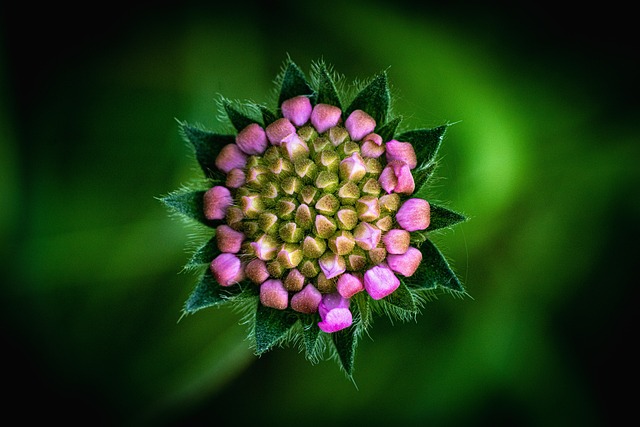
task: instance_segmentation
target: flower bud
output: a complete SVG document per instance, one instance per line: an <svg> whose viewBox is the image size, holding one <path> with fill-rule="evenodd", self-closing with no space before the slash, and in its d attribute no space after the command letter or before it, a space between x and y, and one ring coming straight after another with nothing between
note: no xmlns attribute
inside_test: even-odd
<svg viewBox="0 0 640 427"><path fill-rule="evenodd" d="M378 246L368 251L368 256L371 263L372 264L377 265L381 264L385 261L387 256L387 252L385 248L382 246Z"/></svg>
<svg viewBox="0 0 640 427"><path fill-rule="evenodd" d="M381 231L376 227L370 224L365 222L361 222L355 227L354 233L355 243L361 248L365 250L369 251L376 248L381 238Z"/></svg>
<svg viewBox="0 0 640 427"><path fill-rule="evenodd" d="M266 206L273 207L278 199L281 190L277 182L267 182L262 185L260 190L260 194L262 202Z"/></svg>
<svg viewBox="0 0 640 427"><path fill-rule="evenodd" d="M278 231L279 227L279 221L277 216L271 212L263 212L258 216L257 222L259 229L265 233L270 234L274 234Z"/></svg>
<svg viewBox="0 0 640 427"><path fill-rule="evenodd" d="M310 118L312 125L314 126L318 133L323 133L340 123L342 112L340 108L331 105L319 103L313 109Z"/></svg>
<svg viewBox="0 0 640 427"><path fill-rule="evenodd" d="M387 232L382 238L384 244L386 249L389 254L404 254L408 250L410 243L410 234L408 231L401 229L392 229Z"/></svg>
<svg viewBox="0 0 640 427"><path fill-rule="evenodd" d="M308 157L309 153L309 149L305 141L298 136L297 133L293 133L282 140L282 146L287 154L289 160L294 161L297 159L302 158Z"/></svg>
<svg viewBox="0 0 640 427"><path fill-rule="evenodd" d="M375 179L371 177L366 180L362 186L361 190L362 194L369 195L377 196L380 194L381 188L379 182Z"/></svg>
<svg viewBox="0 0 640 427"><path fill-rule="evenodd" d="M340 204L339 200L332 194L326 194L321 197L315 205L315 209L321 214L331 216L335 214L339 208Z"/></svg>
<svg viewBox="0 0 640 427"><path fill-rule="evenodd" d="M338 175L332 172L326 171L321 171L317 176L315 183L317 188L327 193L333 193L337 189L339 182Z"/></svg>
<svg viewBox="0 0 640 427"><path fill-rule="evenodd" d="M343 158L348 157L355 153L361 154L360 153L360 146L358 143L351 141L347 141L339 147L338 148L338 152Z"/></svg>
<svg viewBox="0 0 640 427"><path fill-rule="evenodd" d="M240 259L235 255L230 253L222 253L212 260L210 267L211 272L215 280L222 286L227 287L239 282L244 279L244 271L243 271Z"/></svg>
<svg viewBox="0 0 640 427"><path fill-rule="evenodd" d="M277 255L277 259L280 264L285 268L289 269L294 268L298 266L302 260L303 256L303 252L299 245L290 243L284 243L281 247Z"/></svg>
<svg viewBox="0 0 640 427"><path fill-rule="evenodd" d="M413 275L422 261L422 252L418 249L414 247L409 247L405 253L401 254L389 254L387 257L387 262L390 269L397 273L401 274L406 277L409 277Z"/></svg>
<svg viewBox="0 0 640 427"><path fill-rule="evenodd" d="M298 158L294 164L294 169L296 174L305 182L309 182L313 180L316 176L318 167L311 159L307 158Z"/></svg>
<svg viewBox="0 0 640 427"><path fill-rule="evenodd" d="M380 213L379 205L378 200L375 196L362 196L356 203L356 208L360 220L363 221L369 222L373 221L379 217Z"/></svg>
<svg viewBox="0 0 640 427"><path fill-rule="evenodd" d="M315 214L314 210L312 210L307 204L301 203L298 207L295 214L295 222L301 229L305 230L310 229L313 225Z"/></svg>
<svg viewBox="0 0 640 427"><path fill-rule="evenodd" d="M298 198L300 202L310 206L315 204L319 198L319 192L316 187L310 186L305 186L301 191Z"/></svg>
<svg viewBox="0 0 640 427"><path fill-rule="evenodd" d="M363 143L361 147L361 155L365 158L379 158L385 151L385 146L379 145L372 141L368 140Z"/></svg>
<svg viewBox="0 0 640 427"><path fill-rule="evenodd" d="M322 299L322 294L311 284L307 284L302 290L291 297L291 306L293 310L303 313L310 314L317 312L320 303Z"/></svg>
<svg viewBox="0 0 640 427"><path fill-rule="evenodd" d="M401 200L399 195L395 193L385 194L379 198L379 204L382 212L393 212L397 211L400 205Z"/></svg>
<svg viewBox="0 0 640 427"><path fill-rule="evenodd" d="M391 269L384 265L376 265L367 271L364 276L364 286L367 292L373 299L378 300L383 298L394 292L400 285L400 281L399 280Z"/></svg>
<svg viewBox="0 0 640 427"><path fill-rule="evenodd" d="M317 157L317 162L325 169L331 172L338 172L340 162L340 158L336 152L332 150L322 150Z"/></svg>
<svg viewBox="0 0 640 427"><path fill-rule="evenodd" d="M244 219L244 215L242 211L239 207L235 206L229 206L226 211L224 218L226 223L232 228L237 231L241 231L243 226L242 220Z"/></svg>
<svg viewBox="0 0 640 427"><path fill-rule="evenodd" d="M363 158L364 161L367 173L373 176L377 176L382 172L383 168L379 160L375 158Z"/></svg>
<svg viewBox="0 0 640 427"><path fill-rule="evenodd" d="M323 151L331 150L334 148L332 143L330 139L328 137L322 136L318 136L315 140L312 145L314 153L320 153Z"/></svg>
<svg viewBox="0 0 640 427"><path fill-rule="evenodd" d="M219 225L216 229L216 239L218 248L221 252L228 253L237 253L240 251L243 240L244 242L245 235L242 233L234 230L229 226L225 224Z"/></svg>
<svg viewBox="0 0 640 427"><path fill-rule="evenodd" d="M256 284L261 284L270 277L269 273L266 266L265 262L259 259L254 259L249 262L245 268L245 274L247 278Z"/></svg>
<svg viewBox="0 0 640 427"><path fill-rule="evenodd" d="M281 239L285 242L290 243L296 243L303 239L304 234L303 230L294 222L287 222L280 226L279 231L279 235Z"/></svg>
<svg viewBox="0 0 640 427"><path fill-rule="evenodd" d="M281 104L282 115L294 125L299 127L304 125L309 121L312 110L312 106L308 97L304 96L296 96L296 97L286 100Z"/></svg>
<svg viewBox="0 0 640 427"><path fill-rule="evenodd" d="M298 269L294 268L294 269L289 270L284 281L285 288L289 291L295 292L299 291L304 287L305 277Z"/></svg>
<svg viewBox="0 0 640 427"><path fill-rule="evenodd" d="M367 260L365 253L356 247L352 253L345 257L346 267L347 270L353 272L361 272L366 266L368 261Z"/></svg>
<svg viewBox="0 0 640 427"><path fill-rule="evenodd" d="M236 144L243 152L249 155L260 155L266 150L268 143L266 134L263 128L256 123L251 123L239 132L236 137Z"/></svg>
<svg viewBox="0 0 640 427"><path fill-rule="evenodd" d="M357 185L357 184L351 181L346 182L341 184L338 189L337 194L339 198L342 205L354 205L361 194L360 190Z"/></svg>
<svg viewBox="0 0 640 427"><path fill-rule="evenodd" d="M260 188L268 181L269 169L266 167L261 165L257 165L248 169L245 177L247 185L253 188Z"/></svg>
<svg viewBox="0 0 640 427"><path fill-rule="evenodd" d="M288 292L285 288L281 280L275 279L271 279L264 282L260 287L260 300L262 305L276 309L283 310L287 308L288 304Z"/></svg>
<svg viewBox="0 0 640 427"><path fill-rule="evenodd" d="M374 225L379 229L384 232L388 231L392 229L394 224L394 221L392 216L387 214L384 214L378 219L374 222Z"/></svg>
<svg viewBox="0 0 640 427"><path fill-rule="evenodd" d="M388 193L394 192L404 194L412 194L415 189L415 183L409 166L404 162L397 160L393 160L384 168L380 175L379 180L381 187Z"/></svg>
<svg viewBox="0 0 640 427"><path fill-rule="evenodd" d="M417 157L414 149L411 143L404 142L400 142L396 140L391 140L385 144L386 156L387 162L391 162L395 160L399 160L405 162L411 170L417 167Z"/></svg>
<svg viewBox="0 0 640 427"><path fill-rule="evenodd" d="M354 110L345 121L345 126L352 140L359 141L364 137L369 134L375 129L376 123L374 119L367 113L361 110Z"/></svg>
<svg viewBox="0 0 640 427"><path fill-rule="evenodd" d="M331 252L326 252L319 260L319 265L322 271L325 275L327 279L331 279L338 276L343 273L344 273L346 269L346 265L343 257Z"/></svg>
<svg viewBox="0 0 640 427"><path fill-rule="evenodd" d="M297 205L294 199L288 198L281 198L278 202L276 206L277 215L281 219L285 220L289 220L293 218Z"/></svg>
<svg viewBox="0 0 640 427"><path fill-rule="evenodd" d="M306 259L301 262L298 267L299 271L307 278L312 278L316 277L320 273L320 269L317 261L313 260Z"/></svg>
<svg viewBox="0 0 640 427"><path fill-rule="evenodd" d="M335 126L329 129L329 138L333 145L333 146L337 147L345 141L349 135L347 130L343 127L339 126Z"/></svg>
<svg viewBox="0 0 640 427"><path fill-rule="evenodd" d="M332 293L336 291L336 280L327 278L324 272L320 271L317 276L316 281L316 286L319 291L324 294Z"/></svg>
<svg viewBox="0 0 640 427"><path fill-rule="evenodd" d="M257 221L253 220L245 220L241 222L241 229L236 231L243 232L245 236L249 238L253 238L260 234L260 228Z"/></svg>
<svg viewBox="0 0 640 427"><path fill-rule="evenodd" d="M297 195L300 191L303 185L302 180L295 176L290 176L283 179L281 183L281 190L286 194L291 196L293 195Z"/></svg>
<svg viewBox="0 0 640 427"><path fill-rule="evenodd" d="M285 139L291 135L296 133L296 129L292 123L286 118L280 118L267 126L265 130L267 137L271 144L276 146L280 146Z"/></svg>
<svg viewBox="0 0 640 427"><path fill-rule="evenodd" d="M355 245L354 237L349 231L341 230L328 239L328 245L330 249L334 254L341 255L346 255L350 253L353 249Z"/></svg>
<svg viewBox="0 0 640 427"><path fill-rule="evenodd" d="M345 273L340 276L337 281L336 286L338 293L345 298L350 298L357 293L364 290L364 284L363 280L361 276L348 273Z"/></svg>
<svg viewBox="0 0 640 427"><path fill-rule="evenodd" d="M281 278L284 274L286 272L286 268L279 262L280 261L276 259L267 263L267 270L272 278Z"/></svg>
<svg viewBox="0 0 640 427"><path fill-rule="evenodd" d="M244 171L238 168L233 168L227 173L226 180L226 184L225 182L226 187L231 188L237 189L244 185L246 181L246 177Z"/></svg>
<svg viewBox="0 0 640 427"><path fill-rule="evenodd" d="M244 196L240 197L240 207L245 217L253 219L258 217L264 210L264 206L259 195L255 194Z"/></svg>
<svg viewBox="0 0 640 427"><path fill-rule="evenodd" d="M215 164L217 168L226 173L235 168L243 169L246 165L248 156L235 144L226 144L220 151L215 161Z"/></svg>
<svg viewBox="0 0 640 427"><path fill-rule="evenodd" d="M221 219L225 218L228 208L232 205L233 201L230 191L226 187L220 186L215 186L205 192L203 199L204 214L207 219L212 220Z"/></svg>
<svg viewBox="0 0 640 427"><path fill-rule="evenodd" d="M298 135L306 142L310 142L316 138L317 134L317 133L313 127L314 126L308 125L307 125L300 127L297 131Z"/></svg>
<svg viewBox="0 0 640 427"><path fill-rule="evenodd" d="M335 217L337 224L338 228L342 230L352 230L358 223L358 215L356 211L353 207L348 206L344 206L336 213Z"/></svg>
<svg viewBox="0 0 640 427"><path fill-rule="evenodd" d="M427 229L430 223L430 204L425 200L417 198L412 198L405 201L400 207L396 215L396 220L401 227L409 232Z"/></svg>
<svg viewBox="0 0 640 427"><path fill-rule="evenodd" d="M318 237L306 236L303 241L302 247L303 249L303 253L305 257L314 259L318 258L324 254L326 250L326 243L324 239Z"/></svg>
<svg viewBox="0 0 640 427"><path fill-rule="evenodd" d="M327 333L333 333L344 329L350 326L353 322L352 314L349 309L349 301L336 292L337 293L327 294L323 296L318 308L321 319L318 325L321 330Z"/></svg>
<svg viewBox="0 0 640 427"><path fill-rule="evenodd" d="M264 234L255 241L250 243L257 258L266 261L272 260L276 257L277 253L279 247L278 242L275 238L267 234Z"/></svg>
<svg viewBox="0 0 640 427"><path fill-rule="evenodd" d="M340 169L340 178L344 181L349 181L358 182L365 176L366 172L366 168L363 160L359 153L354 153L350 155L352 156L346 158L340 162L339 171Z"/></svg>

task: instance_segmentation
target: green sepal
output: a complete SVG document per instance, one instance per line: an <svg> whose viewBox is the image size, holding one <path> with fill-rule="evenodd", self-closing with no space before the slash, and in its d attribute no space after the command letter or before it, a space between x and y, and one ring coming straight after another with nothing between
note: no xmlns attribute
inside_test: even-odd
<svg viewBox="0 0 640 427"><path fill-rule="evenodd" d="M242 291L242 288L239 284L228 287L221 286L215 279L212 274L211 270L207 268L185 303L184 313L191 314L201 309L211 307L223 305L239 295Z"/></svg>
<svg viewBox="0 0 640 427"><path fill-rule="evenodd" d="M335 348L341 366L345 373L350 377L352 376L355 359L355 354L357 346L357 342L356 327L354 323L351 326L345 329L332 333L331 338Z"/></svg>
<svg viewBox="0 0 640 427"><path fill-rule="evenodd" d="M418 308L414 297L410 290L407 287L402 279L400 281L400 286L392 293L382 300L388 304L394 306L393 312L394 312L401 318L410 317L418 313ZM397 313L397 309L400 309L403 313Z"/></svg>
<svg viewBox="0 0 640 427"><path fill-rule="evenodd" d="M376 132L382 139L383 142L387 142L393 139L398 126L402 119L403 118L399 116L380 127Z"/></svg>
<svg viewBox="0 0 640 427"><path fill-rule="evenodd" d="M417 157L419 161L418 167L426 166L433 162L443 139L446 130L449 125L443 125L438 127L429 129L419 129L407 131L399 135L396 139L402 142L408 142L412 144Z"/></svg>
<svg viewBox="0 0 640 427"><path fill-rule="evenodd" d="M464 293L465 291L463 286L451 268L443 255L435 245L429 240L424 240L419 247L423 256L421 264L412 276L403 279L409 288L413 290L433 290L439 287L451 291L458 293Z"/></svg>
<svg viewBox="0 0 640 427"><path fill-rule="evenodd" d="M216 225L216 221L212 221L207 219L204 214L204 195L206 191L202 190L178 190L160 198L161 201L173 212L185 218L192 219L208 226L213 227Z"/></svg>
<svg viewBox="0 0 640 427"><path fill-rule="evenodd" d="M258 300L255 321L255 328L254 333L256 344L256 354L261 355L272 348L285 338L290 329L291 329L299 318L288 310L279 310L264 306Z"/></svg>
<svg viewBox="0 0 640 427"><path fill-rule="evenodd" d="M276 114L267 107L261 104L258 108L260 109L262 116L263 122L265 127L277 120L277 118Z"/></svg>
<svg viewBox="0 0 640 427"><path fill-rule="evenodd" d="M282 76L280 92L278 102L278 108L284 101L297 96L302 95L310 96L313 92L302 70L292 61L288 59L288 63Z"/></svg>
<svg viewBox="0 0 640 427"><path fill-rule="evenodd" d="M253 123L257 123L262 126L262 123L258 122L257 118L252 117L247 114L234 106L229 100L224 99L222 102L224 110L228 117L231 123L238 132L242 130L249 125Z"/></svg>
<svg viewBox="0 0 640 427"><path fill-rule="evenodd" d="M377 123L386 123L389 111L391 99L386 71L379 74L363 89L359 92L345 112L346 118L355 110L359 109L364 111L370 115Z"/></svg>
<svg viewBox="0 0 640 427"><path fill-rule="evenodd" d="M215 166L215 161L219 152L224 146L235 142L235 135L224 135L211 132L189 124L185 122L179 122L180 128L180 132L184 139L192 145L195 151L195 157L205 176L211 179L224 182L224 174Z"/></svg>
<svg viewBox="0 0 640 427"><path fill-rule="evenodd" d="M196 250L192 255L190 259L185 266L186 269L192 268L199 267L205 264L210 264L215 257L221 253L218 248L217 241L215 235L203 245Z"/></svg>
<svg viewBox="0 0 640 427"><path fill-rule="evenodd" d="M315 102L318 104L322 103L335 106L341 109L342 107L339 95L332 77L329 71L324 63L318 64L314 74L317 79L317 90Z"/></svg>

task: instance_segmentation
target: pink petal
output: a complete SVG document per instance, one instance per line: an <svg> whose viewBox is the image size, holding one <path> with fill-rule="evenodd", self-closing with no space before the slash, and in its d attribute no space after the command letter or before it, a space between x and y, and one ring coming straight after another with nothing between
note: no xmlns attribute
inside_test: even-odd
<svg viewBox="0 0 640 427"><path fill-rule="evenodd" d="M215 280L222 286L230 286L244 279L244 272L242 268L240 259L236 255L228 253L222 253L212 260L210 265L210 269Z"/></svg>
<svg viewBox="0 0 640 427"><path fill-rule="evenodd" d="M374 119L367 113L361 110L354 110L345 121L345 126L352 140L359 141L364 137L369 134L375 129L376 123Z"/></svg>
<svg viewBox="0 0 640 427"><path fill-rule="evenodd" d="M275 279L269 279L260 285L260 301L264 306L282 310L286 309L288 305L288 292L285 288L281 280Z"/></svg>
<svg viewBox="0 0 640 427"><path fill-rule="evenodd" d="M274 145L278 146L288 137L292 134L296 132L296 130L292 123L286 118L281 118L272 123L267 126L265 131L268 139Z"/></svg>
<svg viewBox="0 0 640 427"><path fill-rule="evenodd" d="M394 292L399 287L400 282L394 272L386 266L381 264L373 267L366 272L364 276L364 285L367 292L373 299L378 300L383 298Z"/></svg>
<svg viewBox="0 0 640 427"><path fill-rule="evenodd" d="M255 123L252 123L239 132L236 137L236 143L243 152L249 155L260 155L266 150L268 143L266 134L263 128L259 125Z"/></svg>
<svg viewBox="0 0 640 427"><path fill-rule="evenodd" d="M247 155L235 144L226 144L221 150L216 158L215 163L217 168L226 173L230 172L232 169L237 168L242 169L246 166L247 160Z"/></svg>
<svg viewBox="0 0 640 427"><path fill-rule="evenodd" d="M220 186L215 186L205 192L203 200L205 217L210 220L224 219L228 208L233 202L230 191L226 187Z"/></svg>
<svg viewBox="0 0 640 427"><path fill-rule="evenodd" d="M391 140L385 144L386 154L387 161L390 162L394 160L399 160L404 161L408 165L410 169L414 169L417 165L417 157L414 149L412 144L404 142L400 142L396 140Z"/></svg>
<svg viewBox="0 0 640 427"><path fill-rule="evenodd" d="M309 314L317 312L320 303L322 299L322 294L311 284L307 284L301 291L292 296L291 301L291 307L296 311Z"/></svg>
<svg viewBox="0 0 640 427"><path fill-rule="evenodd" d="M404 202L400 207L396 215L396 220L401 227L409 232L427 229L430 223L430 205L426 200L415 198L411 198Z"/></svg>
<svg viewBox="0 0 640 427"><path fill-rule="evenodd" d="M283 116L296 126L300 127L308 122L312 111L312 106L310 100L305 96L298 96L284 101L281 105L281 109Z"/></svg>
<svg viewBox="0 0 640 427"><path fill-rule="evenodd" d="M237 231L233 229L227 225L223 224L216 228L216 239L218 248L221 252L228 253L237 253L240 251L243 240L244 242L245 235L241 232Z"/></svg>
<svg viewBox="0 0 640 427"><path fill-rule="evenodd" d="M310 119L312 124L318 133L323 133L340 123L342 112L340 108L326 104L318 104L313 108Z"/></svg>
<svg viewBox="0 0 640 427"><path fill-rule="evenodd" d="M387 254L387 262L390 269L397 273L401 274L406 277L409 277L413 275L422 261L422 255L421 251L414 247L410 247L404 254Z"/></svg>
<svg viewBox="0 0 640 427"><path fill-rule="evenodd" d="M349 298L365 289L362 277L349 273L345 273L340 276L337 281L336 287L339 294L343 297L348 299Z"/></svg>

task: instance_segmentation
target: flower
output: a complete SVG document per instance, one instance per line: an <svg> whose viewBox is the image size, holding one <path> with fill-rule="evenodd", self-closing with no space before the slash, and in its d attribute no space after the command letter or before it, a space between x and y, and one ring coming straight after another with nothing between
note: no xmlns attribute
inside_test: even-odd
<svg viewBox="0 0 640 427"><path fill-rule="evenodd" d="M306 356L315 361L327 347L336 353L347 375L352 373L353 353L358 339L370 324L373 313L384 313L404 320L417 316L425 295L439 289L464 294L464 288L430 238L431 233L465 220L464 216L427 200L429 179L436 163L436 154L447 126L399 131L400 117L391 116L390 95L386 73L381 73L349 96L337 92L336 78L323 62L314 65L312 79L308 79L295 63L288 61L278 81L280 89L277 105L239 104L224 100L221 104L236 133L215 133L181 122L182 133L191 144L205 177L200 187L180 190L161 199L174 212L197 221L213 234L195 253L187 266L195 269L208 264L183 310L191 314L203 308L232 303L251 311L247 318L258 355L286 340L303 343ZM261 112L261 119L248 112Z"/></svg>

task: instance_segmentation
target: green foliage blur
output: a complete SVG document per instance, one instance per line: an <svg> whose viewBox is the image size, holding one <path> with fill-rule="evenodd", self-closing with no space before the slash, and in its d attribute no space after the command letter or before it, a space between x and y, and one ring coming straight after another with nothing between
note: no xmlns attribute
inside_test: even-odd
<svg viewBox="0 0 640 427"><path fill-rule="evenodd" d="M512 425L525 426L608 425L614 417L629 411L630 397L623 392L635 373L634 280L630 271L637 261L639 157L637 44L630 37L630 18L621 8L566 10L538 3L503 7L456 2L434 5L402 1L238 2L215 7L212 2L112 3L85 9L57 4L36 9L0 7L0 229L3 291L0 305L5 378L4 414L16 413L23 421L43 419L83 425L376 425ZM156 198L189 183L200 172L178 133L178 119L220 130L216 97L265 102L272 99L272 81L288 55L307 72L312 61L322 58L352 82L386 69L396 98L393 107L409 126L431 127L453 122L443 144L433 199L469 216L471 220L435 237L471 296L463 300L444 295L426 305L416 322L393 324L381 317L357 350L353 384L332 360L312 365L293 348L276 349L258 359L251 353L240 314L226 308L205 310L181 319L181 309L197 278L180 270L188 258L193 229L171 217Z"/></svg>

